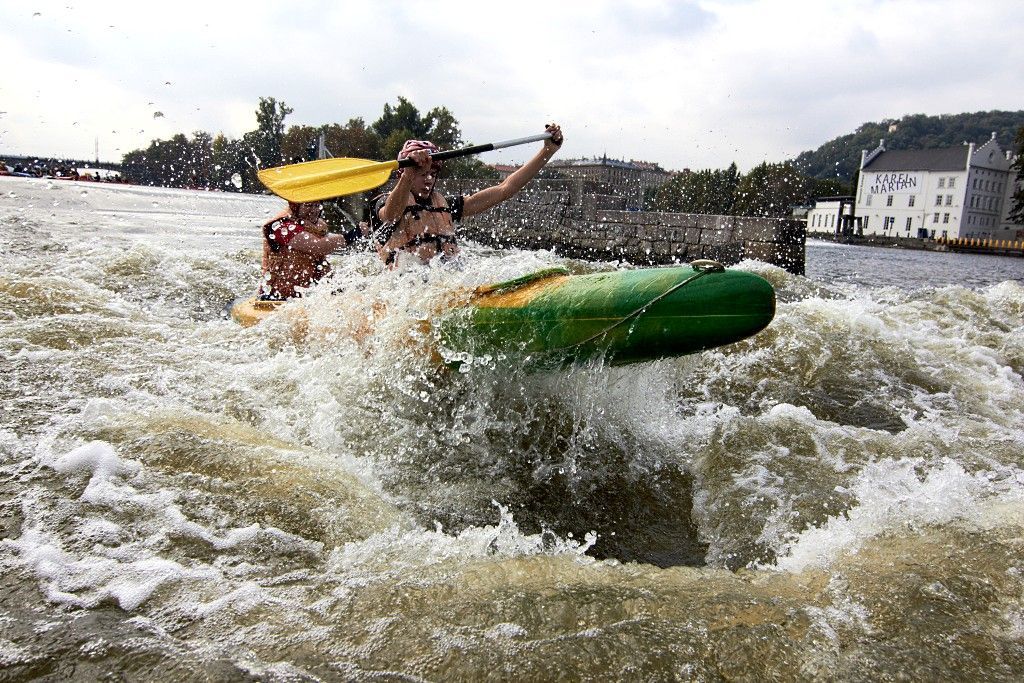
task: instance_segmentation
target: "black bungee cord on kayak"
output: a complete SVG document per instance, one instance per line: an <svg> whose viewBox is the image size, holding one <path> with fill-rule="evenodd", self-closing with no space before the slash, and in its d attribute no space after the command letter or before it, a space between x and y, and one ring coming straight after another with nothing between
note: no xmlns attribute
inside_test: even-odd
<svg viewBox="0 0 1024 683"><path fill-rule="evenodd" d="M710 273L724 272L725 268L721 263L708 259L693 260L689 265L699 272L694 275L674 285L603 330L588 338L569 346L553 350L560 352L578 348L595 341L608 334L625 323L637 319L653 305L687 285Z"/></svg>

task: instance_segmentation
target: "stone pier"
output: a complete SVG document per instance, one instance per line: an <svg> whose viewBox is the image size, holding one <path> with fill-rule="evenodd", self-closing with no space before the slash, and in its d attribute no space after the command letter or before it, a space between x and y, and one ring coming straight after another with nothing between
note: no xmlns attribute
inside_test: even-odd
<svg viewBox="0 0 1024 683"><path fill-rule="evenodd" d="M804 274L806 229L803 222L785 219L739 217L622 210L623 198L589 191L586 181L535 181L516 196L485 213L462 222L461 233L470 239L490 246L532 249L548 249L567 256L591 260L624 260L637 265L668 264L703 259L714 259L728 265L744 259L756 259L779 266L792 273ZM447 194L470 193L488 184L479 180L449 181L438 189Z"/></svg>

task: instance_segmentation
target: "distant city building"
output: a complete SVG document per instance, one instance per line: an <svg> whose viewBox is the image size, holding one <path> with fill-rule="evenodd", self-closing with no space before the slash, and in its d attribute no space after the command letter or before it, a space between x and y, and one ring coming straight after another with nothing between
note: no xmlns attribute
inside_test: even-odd
<svg viewBox="0 0 1024 683"><path fill-rule="evenodd" d="M981 238L1016 239L1023 227L1009 222L1015 176L1011 168L1014 156L1000 147L993 132L991 139L979 146L972 143L957 147L917 150L886 150L883 139L875 150L862 152L859 179L852 216L844 221L842 217L850 213L833 202L826 207L823 202L808 213L808 230L812 232L827 231L844 222L852 229L865 235L935 238Z"/></svg>
<svg viewBox="0 0 1024 683"><path fill-rule="evenodd" d="M599 158L554 160L547 164L547 168L552 170L567 178L579 178L599 183L607 193L625 197L627 201L627 209L641 209L644 189L660 187L673 175L656 163L632 160L628 161L609 159L606 155Z"/></svg>
<svg viewBox="0 0 1024 683"><path fill-rule="evenodd" d="M503 180L520 167L519 165L494 164L490 167L499 173L499 179Z"/></svg>

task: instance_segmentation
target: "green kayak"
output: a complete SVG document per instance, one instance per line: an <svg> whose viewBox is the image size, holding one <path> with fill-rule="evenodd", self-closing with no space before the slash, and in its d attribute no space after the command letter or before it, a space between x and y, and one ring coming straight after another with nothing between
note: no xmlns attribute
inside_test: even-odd
<svg viewBox="0 0 1024 683"><path fill-rule="evenodd" d="M770 323L775 313L775 293L769 282L752 273L725 269L714 261L700 261L681 267L628 270L572 275L563 269L553 269L478 289L468 304L454 309L435 321L444 355L456 361L465 354L518 356L530 364L567 365L602 355L610 365L622 365L689 354L735 342L756 334Z"/></svg>
<svg viewBox="0 0 1024 683"><path fill-rule="evenodd" d="M577 363L601 356L611 365L622 365L689 354L739 341L759 332L771 322L775 311L775 293L769 282L751 273L726 269L714 261L698 261L686 266L615 271L575 275L563 268L548 269L515 279L461 293L444 310L436 311L424 325L429 336L436 340L441 357L455 366L476 357L507 358L517 363L546 367ZM231 316L243 326L254 325L275 313L284 303L247 297L236 300L230 308ZM300 315L295 322L297 329L305 329Z"/></svg>

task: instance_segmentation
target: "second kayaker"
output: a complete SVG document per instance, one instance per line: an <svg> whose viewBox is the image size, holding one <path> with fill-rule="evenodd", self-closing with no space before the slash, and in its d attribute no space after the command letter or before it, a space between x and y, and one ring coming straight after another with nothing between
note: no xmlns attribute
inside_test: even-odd
<svg viewBox="0 0 1024 683"><path fill-rule="evenodd" d="M551 134L536 155L499 184L472 194L444 197L434 190L442 163L431 159L430 154L439 150L431 141L407 140L398 155L398 160L409 158L416 162L416 166L398 170L398 183L391 192L378 196L371 204L371 226L382 259L389 265L395 264L398 258L407 254L417 262L426 264L436 257L450 258L458 253L455 224L465 217L476 215L514 196L540 171L559 149L564 139L560 127L553 123L544 127Z"/></svg>
<svg viewBox="0 0 1024 683"><path fill-rule="evenodd" d="M343 234L328 234L328 226L322 216L322 206L320 202L295 203L289 202L288 208L263 225L263 276L258 295L263 300L281 300L301 295L301 291L330 274L330 265L326 259L329 254L350 244L362 237L364 224Z"/></svg>

